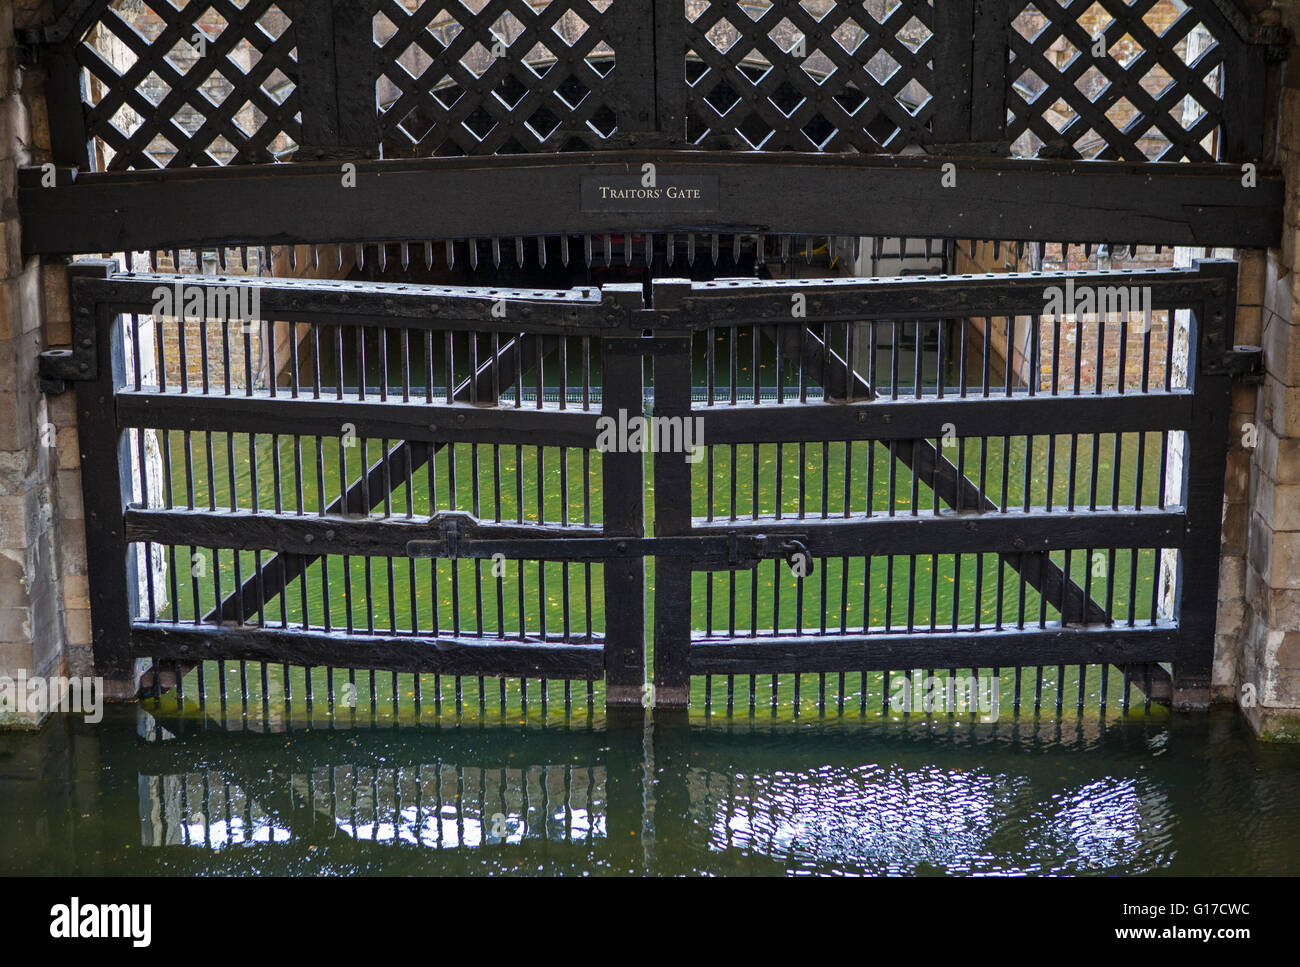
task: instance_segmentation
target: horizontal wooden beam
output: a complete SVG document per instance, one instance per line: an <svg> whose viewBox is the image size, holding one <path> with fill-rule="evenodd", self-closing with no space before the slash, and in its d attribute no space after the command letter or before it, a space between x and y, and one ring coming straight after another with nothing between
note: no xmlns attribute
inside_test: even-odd
<svg viewBox="0 0 1300 967"><path fill-rule="evenodd" d="M1277 172L1261 172L1255 188L1243 187L1240 168L1225 164L1141 164L981 158L649 151L356 162L356 187L345 187L339 162L78 174L67 169L52 187L41 187L42 170L31 167L20 172L19 202L25 254L63 254L236 244L286 244L593 233L710 231L823 235L870 235L1244 247L1275 247L1281 240L1284 186ZM658 177L713 186L701 203L625 210L589 203L593 183L639 173L644 163L656 164ZM956 185L943 187L945 165L954 165Z"/></svg>
<svg viewBox="0 0 1300 967"><path fill-rule="evenodd" d="M240 550L271 550L286 554L316 555L335 554L405 557L409 541L439 541L441 522L424 517L376 517L240 511L162 510L131 507L125 513L125 534L127 541ZM599 526L483 522L467 539L516 543L523 548L536 541L546 542L536 552L543 560L568 558L561 545L567 540L598 539L604 533ZM469 559L477 556L469 546L461 557ZM528 552L516 556L534 559ZM395 483L405 478L394 475Z"/></svg>
<svg viewBox="0 0 1300 967"><path fill-rule="evenodd" d="M800 518L792 516L728 522L695 519L691 532L693 536L717 536L731 534L762 534L770 538L786 537L804 541L811 557L822 557L976 553L1026 554L1071 549L1182 547L1186 541L1186 516L1176 512L1131 509L1116 511L1050 511L923 514L845 518ZM1038 569L1030 562L1025 568L1032 572Z"/></svg>
<svg viewBox="0 0 1300 967"><path fill-rule="evenodd" d="M1098 315L1124 316L1143 309L1148 295L1152 311L1197 308L1202 301L1221 296L1238 271L1236 262L1224 259L1199 259L1189 268L1122 271L1106 270L1017 273L996 272L929 277L903 276L865 280L856 277L756 280L750 279L685 282L674 279L658 280L653 291L655 310L681 310L679 318L665 318L664 325L695 330L755 322L779 326L798 335L798 326L790 323L792 298L802 296L805 327L824 322L900 321L1029 315L1053 318L1048 308L1054 298L1087 327L1099 325ZM1097 309L1079 312L1079 297L1089 288Z"/></svg>
<svg viewBox="0 0 1300 967"><path fill-rule="evenodd" d="M771 518L725 522L696 520L690 535L639 540L604 536L600 527L555 524L482 522L460 540L459 557L484 560L499 552L509 559L595 561L651 555L678 559L694 570L750 567L759 559L779 557L782 540L801 540L812 557L971 553L1023 554L1070 549L1181 547L1186 541L1185 516L1177 511L1045 511L838 518ZM440 521L419 517L368 518L250 511L164 510L133 507L125 512L126 540L184 546L276 551L307 555L335 554L406 557L413 541L429 546L427 556L446 557Z"/></svg>
<svg viewBox="0 0 1300 967"><path fill-rule="evenodd" d="M995 630L854 635L785 635L753 639L695 640L689 650L690 674L726 674L903 670L918 668L1009 668L1019 666L1142 663L1173 660L1178 638L1177 629L1163 622L1154 626Z"/></svg>
<svg viewBox="0 0 1300 967"><path fill-rule="evenodd" d="M565 679L598 679L603 676L604 650L600 640L587 644L452 637L353 635L251 626L171 625L136 622L131 627L131 649L136 656L169 661L241 660L314 667L365 668L389 671Z"/></svg>
<svg viewBox="0 0 1300 967"><path fill-rule="evenodd" d="M203 313L220 326L219 319L316 323L334 326L385 327L392 329L486 331L516 335L526 329L531 335L625 335L628 309L640 309L640 293L624 287L601 289L589 286L561 290L375 283L337 280L260 278L245 276L189 276L180 284L176 275L119 273L101 277L80 277L73 280L73 293L80 300L97 302L103 309L174 317L183 312L191 319L198 315L197 300L203 300ZM190 299L197 301L193 314L188 307Z"/></svg>
<svg viewBox="0 0 1300 967"><path fill-rule="evenodd" d="M757 405L696 406L691 415L702 419L704 445L862 440L906 440L944 437L946 424L950 424L958 438L1154 431L1188 429L1192 424L1192 393L1172 392L1063 396L1018 394L1009 398L995 392L989 399L979 396L889 400L845 404L764 402Z"/></svg>
<svg viewBox="0 0 1300 967"><path fill-rule="evenodd" d="M427 404L421 399L403 403L391 389L389 402L379 402L377 390L370 388L372 400L293 397L282 387L273 398L264 390L249 396L123 390L115 397L120 426L176 430L331 437L342 437L349 432L359 439L438 444L458 442L529 445L594 449L597 438L598 411L564 410L506 406L490 408L468 404Z"/></svg>

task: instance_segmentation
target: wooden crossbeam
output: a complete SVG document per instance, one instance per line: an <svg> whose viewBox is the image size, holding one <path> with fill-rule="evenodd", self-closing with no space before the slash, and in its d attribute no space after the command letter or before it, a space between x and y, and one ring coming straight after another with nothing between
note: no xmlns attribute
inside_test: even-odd
<svg viewBox="0 0 1300 967"><path fill-rule="evenodd" d="M404 439L392 447L326 507L326 515L368 514L394 486L399 486L419 470L444 446L444 442L414 446ZM203 617L203 624L242 622L251 614L255 614L286 589L293 580L301 577L321 555L272 555L259 568ZM454 399L459 402L490 398L494 387L507 387L530 370L558 345L557 338L520 334L504 342L493 355L482 363L475 374L461 382L454 391ZM155 664L141 677L140 694L160 694L175 686L176 674ZM193 668L193 663L182 664L181 677Z"/></svg>
<svg viewBox="0 0 1300 967"><path fill-rule="evenodd" d="M82 174L62 170L56 187L43 187L41 168L21 169L18 196L26 256L254 244L422 241L432 239L659 232L775 233L824 236L881 235L1025 241L1251 247L1280 245L1285 186L1277 172L1259 170L1256 187L1243 187L1241 167L1227 164L1140 164L936 157L643 151L356 162L356 189L342 187L338 164L322 162ZM650 161L661 174L717 188L704 210L623 211L583 206L583 186L638 170ZM947 164L955 165L956 185L941 187Z"/></svg>
<svg viewBox="0 0 1300 967"><path fill-rule="evenodd" d="M926 439L916 439L911 445L894 448L894 456L931 488L947 506L978 509L982 512L997 512L999 506ZM1052 560L1045 553L1037 552L1028 556L1039 561L1038 568L1026 567L1025 555L999 554L999 561L1006 564L1060 611L1064 623L1070 615L1081 616L1084 624L1109 622L1110 615ZM1137 664L1116 666L1136 682L1151 682L1150 698L1167 702L1172 696L1172 679L1160 665ZM824 370L820 343L805 339L806 357L814 364L807 372L815 379ZM776 339L765 326L761 328L769 340Z"/></svg>

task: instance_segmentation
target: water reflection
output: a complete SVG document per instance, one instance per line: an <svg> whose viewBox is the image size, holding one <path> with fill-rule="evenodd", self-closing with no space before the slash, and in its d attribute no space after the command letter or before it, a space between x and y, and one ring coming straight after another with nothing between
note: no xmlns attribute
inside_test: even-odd
<svg viewBox="0 0 1300 967"><path fill-rule="evenodd" d="M487 769L437 762L409 767L373 768L350 764L288 773L285 790L264 787L255 795L229 776L213 771L141 777L142 846L194 846L215 849L255 842L286 842L296 837L321 837L321 824L353 840L452 849L539 839L570 841L604 837L604 767L531 766L525 769Z"/></svg>
<svg viewBox="0 0 1300 967"><path fill-rule="evenodd" d="M1295 873L1300 852L1300 752L1256 744L1232 712L1159 721L1027 720L986 726L943 719L873 726L855 722L769 723L741 718L722 722L583 719L545 727L444 723L420 728L343 728L231 734L210 723L157 720L136 712L113 715L96 729L62 719L35 736L0 736L0 872L146 874L732 874Z"/></svg>

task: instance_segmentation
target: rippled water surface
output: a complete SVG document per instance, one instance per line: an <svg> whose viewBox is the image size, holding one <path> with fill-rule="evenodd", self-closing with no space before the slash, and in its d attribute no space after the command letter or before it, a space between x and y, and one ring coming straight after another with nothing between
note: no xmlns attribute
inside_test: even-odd
<svg viewBox="0 0 1300 967"><path fill-rule="evenodd" d="M36 735L0 735L0 873L117 874L668 874L1071 873L1294 874L1300 871L1300 748L1257 744L1234 712L1135 720L1024 719L985 725L939 718L907 722L712 720L671 721L562 719L551 723L325 728L262 734L188 722L160 730L148 714L117 710L96 727L59 719Z"/></svg>

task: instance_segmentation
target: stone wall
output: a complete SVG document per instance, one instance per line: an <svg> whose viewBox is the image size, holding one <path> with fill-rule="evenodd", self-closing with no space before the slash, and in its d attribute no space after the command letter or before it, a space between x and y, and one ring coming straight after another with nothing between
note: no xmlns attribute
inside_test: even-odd
<svg viewBox="0 0 1300 967"><path fill-rule="evenodd" d="M48 397L40 392L37 379L37 355L54 341L68 341L70 329L65 266L23 258L16 198L16 168L49 160L49 133L39 72L23 67L15 42L15 27L49 19L46 3L21 2L0 5L0 676L19 672L47 677L90 672L90 631L84 541L82 537L79 462L72 394ZM39 715L11 713L0 725L38 725Z"/></svg>
<svg viewBox="0 0 1300 967"><path fill-rule="evenodd" d="M1236 671L1240 685L1236 696L1256 731L1268 737L1300 739L1300 321L1293 309L1300 292L1300 277L1297 273L1300 243L1300 47L1293 46L1282 89L1276 161L1287 182L1282 246L1252 260L1249 276L1243 270L1237 341L1249 341L1253 329L1264 349L1265 382L1256 395L1241 390L1234 399L1233 426L1238 436L1230 451L1228 511L1225 517L1225 541L1244 548L1243 572L1244 599L1220 601L1220 633L1235 632L1241 646ZM1285 24L1300 37L1300 4L1288 2L1283 9ZM1249 434L1241 428L1254 428L1256 446L1248 447Z"/></svg>

